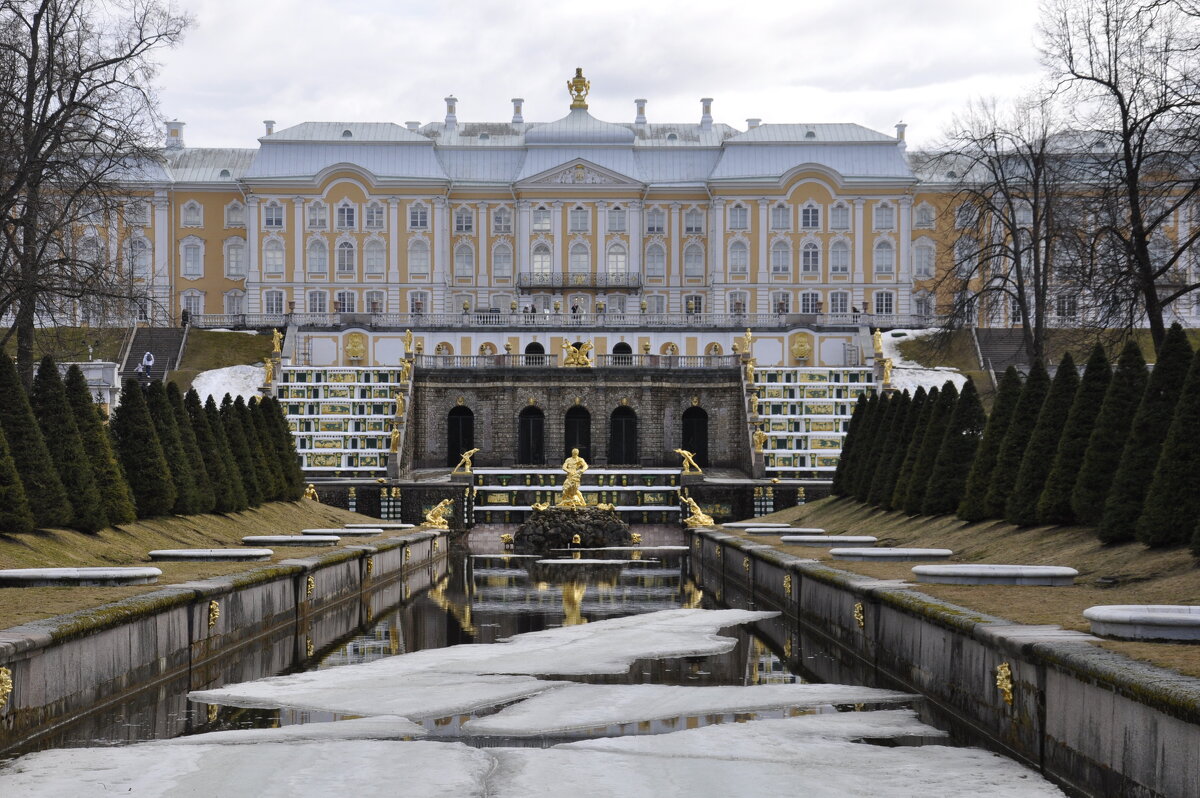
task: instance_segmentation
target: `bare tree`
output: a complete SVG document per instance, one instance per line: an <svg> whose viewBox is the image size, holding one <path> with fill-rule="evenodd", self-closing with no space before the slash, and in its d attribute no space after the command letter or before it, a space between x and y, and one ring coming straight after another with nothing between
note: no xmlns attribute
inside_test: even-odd
<svg viewBox="0 0 1200 798"><path fill-rule="evenodd" d="M1189 273L1190 251L1200 236L1200 224L1193 213L1200 189L1200 83L1197 75L1200 22L1178 3L1140 0L1051 0L1044 10L1042 23L1043 57L1057 82L1060 96L1073 110L1075 130L1086 131L1075 161L1081 196L1089 200L1086 219L1092 236L1082 259L1098 277L1097 285L1116 292L1111 301L1134 296L1137 302L1124 311L1131 324L1144 316L1157 346L1165 336L1165 309L1200 288L1196 273Z"/></svg>
<svg viewBox="0 0 1200 798"><path fill-rule="evenodd" d="M158 0L0 0L0 313L15 319L5 338L16 336L18 368L28 385L34 366L34 331L40 319L57 319L63 308L76 301L127 304L145 292L137 276L111 262L107 236L125 222L130 190L154 175L158 156L153 144L155 99L152 87L156 52L177 42L189 22L186 16ZM86 241L89 230L101 246ZM119 253L117 261L132 260Z"/></svg>

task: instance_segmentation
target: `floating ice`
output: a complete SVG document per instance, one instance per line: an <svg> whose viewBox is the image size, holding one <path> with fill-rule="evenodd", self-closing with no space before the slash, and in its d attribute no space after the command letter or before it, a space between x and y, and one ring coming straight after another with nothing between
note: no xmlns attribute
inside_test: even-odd
<svg viewBox="0 0 1200 798"><path fill-rule="evenodd" d="M463 727L470 734L524 736L546 734L682 716L842 704L892 702L916 699L914 695L884 690L844 685L814 684L775 684L740 687L726 686L616 685L571 684L505 708L496 714L470 720Z"/></svg>
<svg viewBox="0 0 1200 798"><path fill-rule="evenodd" d="M309 723L266 729L240 729L202 733L149 743L149 745L240 745L279 742L295 743L313 741L360 740L399 740L410 737L423 737L428 733L424 727L405 718L393 716L375 716L329 722Z"/></svg>

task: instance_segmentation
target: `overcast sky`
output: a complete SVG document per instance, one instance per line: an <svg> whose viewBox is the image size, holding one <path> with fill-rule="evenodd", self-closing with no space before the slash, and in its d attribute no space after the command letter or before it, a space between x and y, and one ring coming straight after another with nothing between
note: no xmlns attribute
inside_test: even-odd
<svg viewBox="0 0 1200 798"><path fill-rule="evenodd" d="M435 121L444 117L444 96L457 96L459 122L505 121L511 118L511 97L525 97L525 121L552 121L568 113L566 83L579 65L591 81L590 112L606 121L633 121L635 97L647 97L649 122L699 122L701 97L714 97L713 119L744 129L747 116L768 122L854 122L892 134L896 121L908 122L908 139L917 147L934 142L949 121L972 97L1015 97L1033 86L1040 74L1035 37L1038 0L720 0L612 0L581 2L509 0L182 0L196 21L179 48L163 55L159 80L161 113L186 122L186 145L254 147L264 119L275 119L281 128L305 121Z"/></svg>

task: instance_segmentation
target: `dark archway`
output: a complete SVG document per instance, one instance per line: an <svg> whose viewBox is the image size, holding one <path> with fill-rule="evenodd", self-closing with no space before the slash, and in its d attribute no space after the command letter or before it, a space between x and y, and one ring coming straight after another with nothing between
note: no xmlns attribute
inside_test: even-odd
<svg viewBox="0 0 1200 798"><path fill-rule="evenodd" d="M610 418L610 429L608 459L609 465L635 465L639 464L638 449L637 417L635 412L627 406L620 406L613 411Z"/></svg>
<svg viewBox="0 0 1200 798"><path fill-rule="evenodd" d="M614 364L619 365L632 365L633 360L632 356L633 350L629 343L621 342L614 345L612 351Z"/></svg>
<svg viewBox="0 0 1200 798"><path fill-rule="evenodd" d="M708 453L708 413L700 407L690 407L682 414L682 448L694 453L694 458L701 467L709 466Z"/></svg>
<svg viewBox="0 0 1200 798"><path fill-rule="evenodd" d="M591 420L590 413L586 408L577 405L568 409L565 415L564 424L564 457L569 457L573 448L578 448L580 456L587 460L591 458L590 446L591 440Z"/></svg>
<svg viewBox="0 0 1200 798"><path fill-rule="evenodd" d="M542 410L533 406L528 406L521 411L518 421L518 447L517 459L519 465L544 465L546 461L544 443L544 414Z"/></svg>
<svg viewBox="0 0 1200 798"><path fill-rule="evenodd" d="M545 350L542 344L533 341L526 346L524 352L526 356L526 362L530 365L545 365Z"/></svg>
<svg viewBox="0 0 1200 798"><path fill-rule="evenodd" d="M453 467L458 464L462 453L474 447L474 414L468 407L456 406L447 415L447 465Z"/></svg>

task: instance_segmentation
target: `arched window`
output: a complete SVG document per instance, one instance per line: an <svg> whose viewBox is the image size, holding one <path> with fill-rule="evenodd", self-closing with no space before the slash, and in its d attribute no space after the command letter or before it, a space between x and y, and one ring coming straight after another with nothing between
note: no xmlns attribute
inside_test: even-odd
<svg viewBox="0 0 1200 798"><path fill-rule="evenodd" d="M626 248L621 244L614 244L607 250L606 265L607 274L623 275L627 273L628 268Z"/></svg>
<svg viewBox="0 0 1200 798"><path fill-rule="evenodd" d="M454 274L456 279L471 279L475 273L474 251L470 246L463 244L455 248L454 259Z"/></svg>
<svg viewBox="0 0 1200 798"><path fill-rule="evenodd" d="M777 204L771 208L771 230L789 230L791 227L791 212L789 206L782 204Z"/></svg>
<svg viewBox="0 0 1200 798"><path fill-rule="evenodd" d="M732 230L744 230L748 229L749 225L748 221L749 217L748 210L744 205L736 204L729 209L729 228Z"/></svg>
<svg viewBox="0 0 1200 798"><path fill-rule="evenodd" d="M386 256L385 249L383 242L376 239L368 241L364 246L364 252L365 270L368 275L382 275L385 271Z"/></svg>
<svg viewBox="0 0 1200 798"><path fill-rule="evenodd" d="M801 271L805 274L818 274L820 266L820 252L819 247L815 242L809 241L802 246L801 257Z"/></svg>
<svg viewBox="0 0 1200 798"><path fill-rule="evenodd" d="M699 210L694 208L687 211L684 217L684 230L685 234L702 234L704 231L704 214Z"/></svg>
<svg viewBox="0 0 1200 798"><path fill-rule="evenodd" d="M498 280L510 280L512 276L513 266L513 255L511 247L506 244L502 244L495 247L492 254L492 261L493 277Z"/></svg>
<svg viewBox="0 0 1200 798"><path fill-rule="evenodd" d="M241 202L235 201L226 206L225 212L225 227L242 227L245 223L245 209Z"/></svg>
<svg viewBox="0 0 1200 798"><path fill-rule="evenodd" d="M282 314L284 311L284 292L280 290L269 290L263 293L263 304L264 312L268 314Z"/></svg>
<svg viewBox="0 0 1200 798"><path fill-rule="evenodd" d="M459 207L454 214L454 230L456 234L468 234L474 232L474 215L471 209L467 207Z"/></svg>
<svg viewBox="0 0 1200 798"><path fill-rule="evenodd" d="M356 294L352 291L338 291L335 297L335 312L342 313L356 313Z"/></svg>
<svg viewBox="0 0 1200 798"><path fill-rule="evenodd" d="M276 239L266 241L263 251L263 268L264 274L271 275L282 275L284 271L284 247L282 242Z"/></svg>
<svg viewBox="0 0 1200 798"><path fill-rule="evenodd" d="M418 238L410 244L408 251L408 270L410 279L425 279L429 277L430 263L430 253L428 243Z"/></svg>
<svg viewBox="0 0 1200 798"><path fill-rule="evenodd" d="M384 222L385 216L384 211L384 207L379 201L372 201L366 206L365 213L365 228L369 230L382 230L384 227Z"/></svg>
<svg viewBox="0 0 1200 798"><path fill-rule="evenodd" d="M365 310L369 313L381 313L385 312L386 306L386 295L384 291L378 290L366 291L364 304Z"/></svg>
<svg viewBox="0 0 1200 798"><path fill-rule="evenodd" d="M791 263L791 250L789 245L786 241L780 240L774 243L771 248L771 273L774 275L789 275Z"/></svg>
<svg viewBox="0 0 1200 798"><path fill-rule="evenodd" d="M520 413L518 419L518 437L517 456L518 464L527 465L545 465L544 436L544 413L541 409L534 406L527 406Z"/></svg>
<svg viewBox="0 0 1200 798"><path fill-rule="evenodd" d="M77 246L76 257L80 262L89 266L96 267L103 265L102 247L101 242L97 237L89 235L81 240Z"/></svg>
<svg viewBox="0 0 1200 798"><path fill-rule="evenodd" d="M632 465L639 464L637 418L635 411L626 406L620 406L615 409L610 416L610 420L608 461L610 465Z"/></svg>
<svg viewBox="0 0 1200 798"><path fill-rule="evenodd" d="M730 274L739 275L746 275L748 272L748 265L749 261L747 245L743 242L739 241L735 241L730 245L729 252L729 270Z"/></svg>
<svg viewBox="0 0 1200 798"><path fill-rule="evenodd" d="M684 252L684 276L688 279L702 279L705 275L705 267L703 249L699 246L694 244L687 247Z"/></svg>
<svg viewBox="0 0 1200 798"><path fill-rule="evenodd" d="M830 274L849 274L850 268L850 251L849 244L844 241L836 241L831 245L830 252Z"/></svg>
<svg viewBox="0 0 1200 798"><path fill-rule="evenodd" d="M309 274L314 275L323 275L328 273L328 247L324 240L319 239L315 239L309 242L306 251L306 269Z"/></svg>
<svg viewBox="0 0 1200 798"><path fill-rule="evenodd" d="M337 246L337 270L338 274L353 274L356 269L356 260L355 245L350 241L340 241Z"/></svg>
<svg viewBox="0 0 1200 798"><path fill-rule="evenodd" d="M665 277L666 271L666 264L665 251L661 245L653 244L646 249L645 268L646 276L650 278L661 278Z"/></svg>
<svg viewBox="0 0 1200 798"><path fill-rule="evenodd" d="M933 228L935 221L935 212L933 206L923 203L916 208L914 223L914 227L925 229Z"/></svg>
<svg viewBox="0 0 1200 798"><path fill-rule="evenodd" d="M801 208L801 228L807 230L812 230L819 229L820 225L820 208L814 204L810 203Z"/></svg>
<svg viewBox="0 0 1200 798"><path fill-rule="evenodd" d="M590 259L587 246L581 243L576 243L570 247L569 264L569 271L573 274L582 274L590 271Z"/></svg>
<svg viewBox="0 0 1200 798"><path fill-rule="evenodd" d="M328 226L328 217L327 206L318 199L307 206L307 227L311 230L326 230Z"/></svg>
<svg viewBox="0 0 1200 798"><path fill-rule="evenodd" d="M203 226L203 208L197 201L191 200L184 204L182 211L182 226L187 227L198 227Z"/></svg>
<svg viewBox="0 0 1200 798"><path fill-rule="evenodd" d="M800 313L805 314L816 314L821 312L821 296L819 292L803 292L800 297Z"/></svg>
<svg viewBox="0 0 1200 798"><path fill-rule="evenodd" d="M912 250L913 268L914 277L918 279L932 278L934 270L935 250L933 245L927 242L923 242L915 245Z"/></svg>
<svg viewBox="0 0 1200 798"><path fill-rule="evenodd" d="M492 218L494 234L512 234L512 213L507 207L500 207L494 211Z"/></svg>
<svg viewBox="0 0 1200 798"><path fill-rule="evenodd" d="M464 406L456 406L450 410L447 416L447 453L446 462L448 466L453 467L457 465L463 453L474 448L474 414L470 409Z"/></svg>
<svg viewBox="0 0 1200 798"><path fill-rule="evenodd" d="M338 230L354 230L357 226L357 206L352 203L346 201L338 205L336 218Z"/></svg>
<svg viewBox="0 0 1200 798"><path fill-rule="evenodd" d="M150 244L143 238L134 238L129 242L128 251L128 266L130 274L136 279L145 279L150 276L151 258Z"/></svg>
<svg viewBox="0 0 1200 798"><path fill-rule="evenodd" d="M684 411L682 415L682 428L681 432L682 448L693 453L696 463L702 467L707 467L709 463L708 454L708 415L705 410L697 406L693 406Z"/></svg>
<svg viewBox="0 0 1200 798"><path fill-rule="evenodd" d="M586 460L591 458L591 416L587 409L579 405L571 406L566 412L564 419L564 458L572 455L572 449L579 449L579 455Z"/></svg>
<svg viewBox="0 0 1200 798"><path fill-rule="evenodd" d="M884 240L879 242L875 245L874 252L874 270L876 274L892 274L895 270L895 250L890 241Z"/></svg>
<svg viewBox="0 0 1200 798"><path fill-rule="evenodd" d="M531 268L534 275L541 278L548 278L552 271L552 258L550 248L544 244L539 244L533 248L531 259Z"/></svg>
<svg viewBox="0 0 1200 798"><path fill-rule="evenodd" d="M236 280L245 278L247 274L245 251L245 242L239 237L226 239L224 250L224 270L227 278Z"/></svg>

